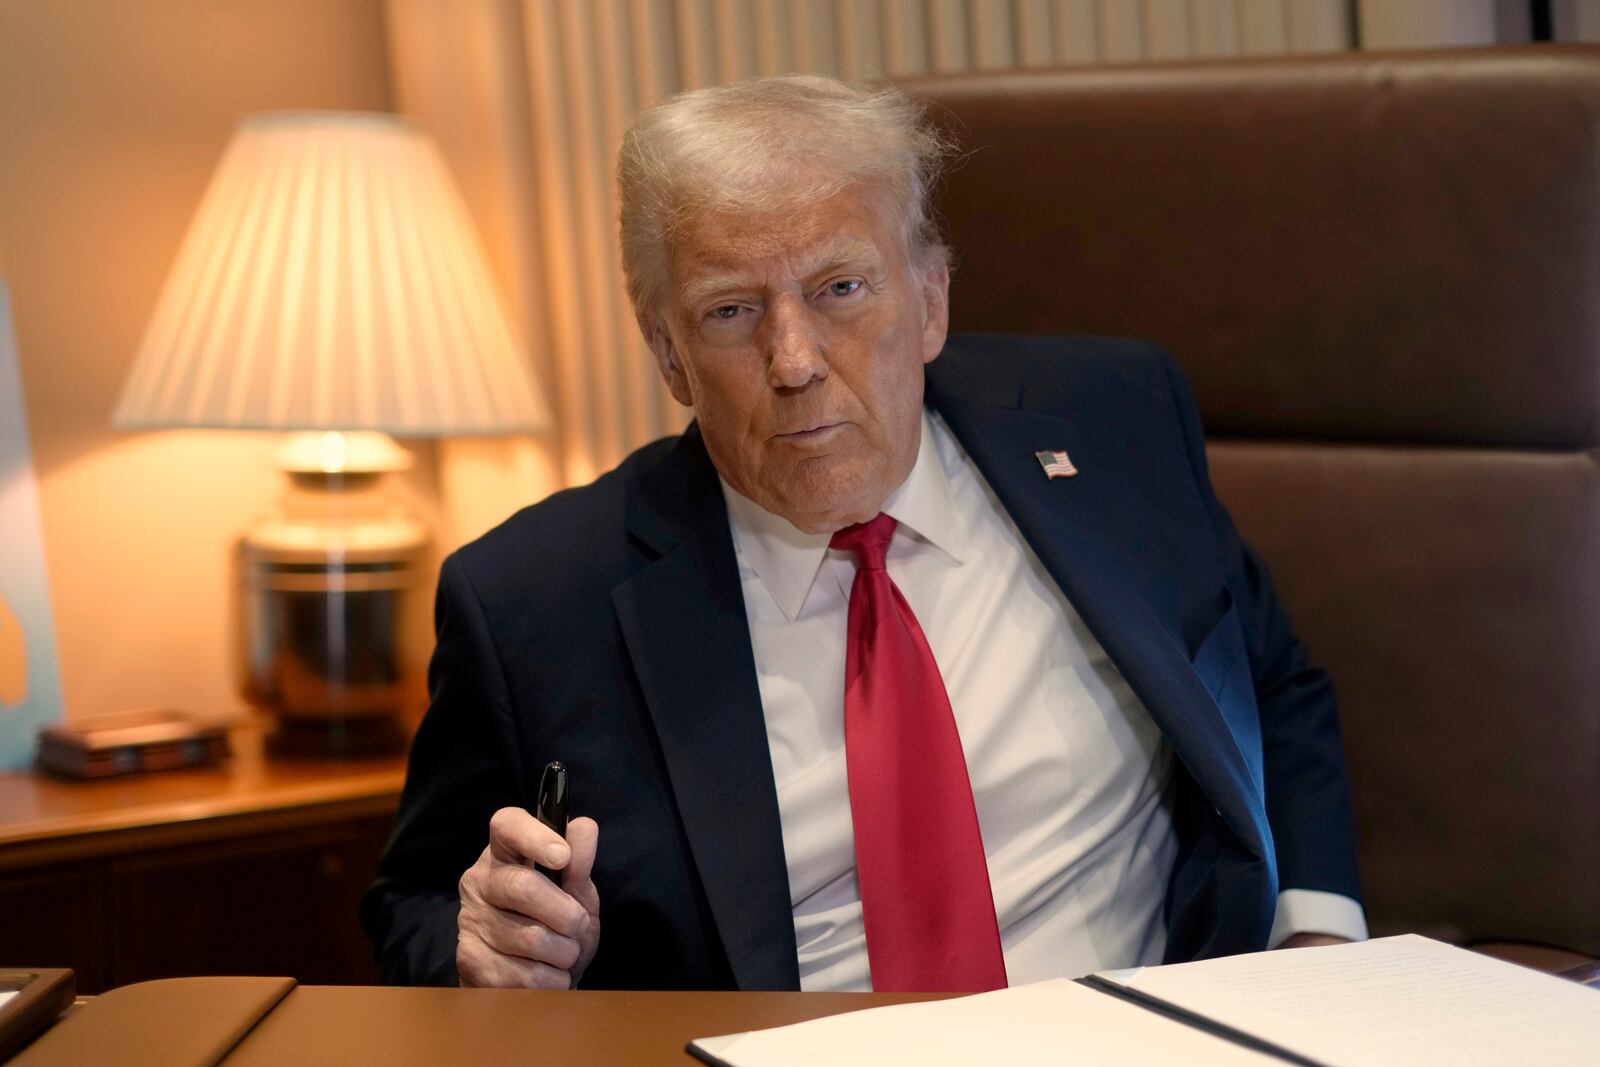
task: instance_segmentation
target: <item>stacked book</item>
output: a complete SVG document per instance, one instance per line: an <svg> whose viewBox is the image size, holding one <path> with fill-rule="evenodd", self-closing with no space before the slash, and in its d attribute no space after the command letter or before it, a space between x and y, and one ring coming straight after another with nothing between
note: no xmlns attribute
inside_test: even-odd
<svg viewBox="0 0 1600 1067"><path fill-rule="evenodd" d="M141 711L93 718L76 725L49 726L41 731L35 765L41 770L73 778L98 778L130 773L219 764L229 753L226 728L201 725L181 713L166 711Z"/></svg>

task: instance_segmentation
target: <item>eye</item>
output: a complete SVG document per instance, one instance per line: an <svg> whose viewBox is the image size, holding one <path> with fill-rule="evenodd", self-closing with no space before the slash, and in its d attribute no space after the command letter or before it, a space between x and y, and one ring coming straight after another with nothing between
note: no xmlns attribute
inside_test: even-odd
<svg viewBox="0 0 1600 1067"><path fill-rule="evenodd" d="M840 297L850 296L857 292L864 284L862 280L857 278L839 279L828 284L824 291L825 295Z"/></svg>
<svg viewBox="0 0 1600 1067"><path fill-rule="evenodd" d="M741 309L739 305L730 304L719 306L714 308L708 313L710 317L721 320L730 320L737 317Z"/></svg>

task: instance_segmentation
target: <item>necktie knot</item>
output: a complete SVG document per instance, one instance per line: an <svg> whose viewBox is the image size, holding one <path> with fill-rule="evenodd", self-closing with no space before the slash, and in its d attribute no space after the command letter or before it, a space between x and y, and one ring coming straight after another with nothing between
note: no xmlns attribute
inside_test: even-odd
<svg viewBox="0 0 1600 1067"><path fill-rule="evenodd" d="M885 513L880 513L871 520L842 528L832 535L830 547L851 552L855 555L859 570L884 570L887 550L897 524L896 520Z"/></svg>

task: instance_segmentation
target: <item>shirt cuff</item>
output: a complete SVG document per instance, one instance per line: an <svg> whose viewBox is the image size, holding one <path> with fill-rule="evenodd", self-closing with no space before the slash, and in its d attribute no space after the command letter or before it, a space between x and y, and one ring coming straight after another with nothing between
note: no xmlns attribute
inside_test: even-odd
<svg viewBox="0 0 1600 1067"><path fill-rule="evenodd" d="M1267 946L1272 950L1297 933L1318 933L1342 937L1354 941L1364 941L1369 936L1363 908L1358 902L1341 894L1307 889L1286 889L1279 893L1274 920Z"/></svg>

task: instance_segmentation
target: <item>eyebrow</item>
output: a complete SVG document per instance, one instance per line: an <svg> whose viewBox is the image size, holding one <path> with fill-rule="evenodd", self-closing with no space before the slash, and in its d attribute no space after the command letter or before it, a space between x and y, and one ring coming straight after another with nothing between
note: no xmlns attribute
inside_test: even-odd
<svg viewBox="0 0 1600 1067"><path fill-rule="evenodd" d="M867 258L872 266L881 266L881 259L873 243L852 235L838 233L797 254L798 265L797 276L805 278L845 264L853 260ZM691 309L703 300L721 291L738 289L748 285L749 274L731 268L725 273L718 273L688 281L679 290L680 306Z"/></svg>

